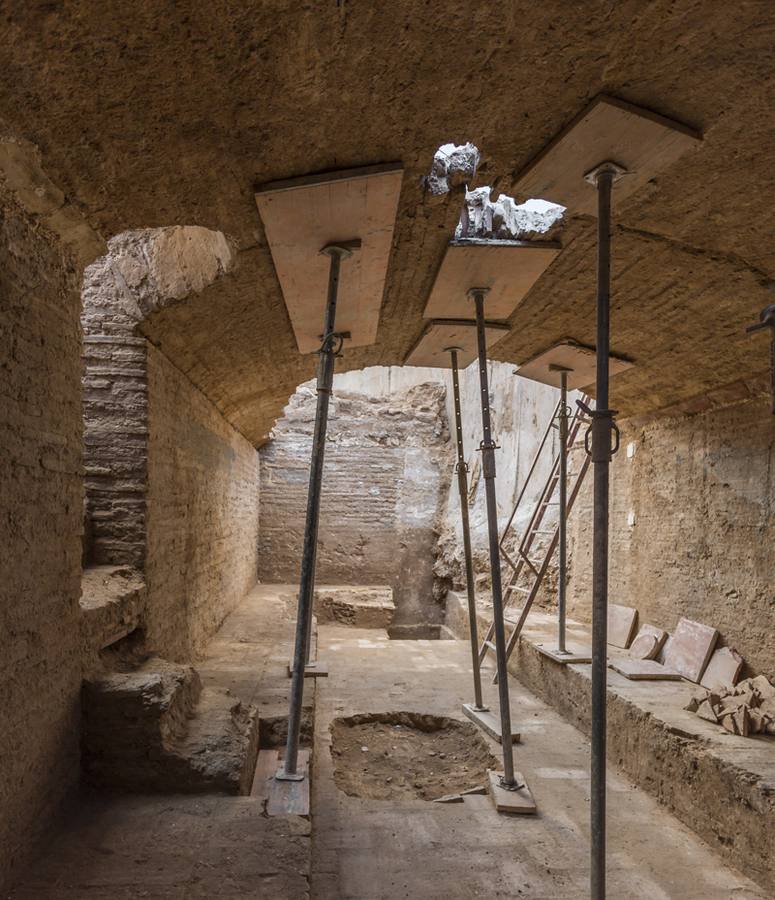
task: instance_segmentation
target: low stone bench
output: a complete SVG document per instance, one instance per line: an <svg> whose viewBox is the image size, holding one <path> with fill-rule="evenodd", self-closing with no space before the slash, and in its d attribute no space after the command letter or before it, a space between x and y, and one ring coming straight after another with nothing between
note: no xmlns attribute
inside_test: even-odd
<svg viewBox="0 0 775 900"><path fill-rule="evenodd" d="M358 628L379 629L387 629L392 623L395 612L392 588L388 586L336 585L316 586L314 598L314 611L319 624L340 624ZM296 591L284 593L289 614L295 617L297 600Z"/></svg>
<svg viewBox="0 0 775 900"><path fill-rule="evenodd" d="M772 851L772 836L775 832L775 738L763 736L739 738L683 709L697 686L684 682L629 680L608 668L608 758L638 786L658 799L681 821L709 843L721 857L763 887L775 892L775 856ZM585 734L590 734L591 707L591 664L560 665L540 652L538 646L556 646L556 617L534 610L509 662L509 670L519 681ZM447 625L460 637L468 637L466 597L450 592L447 601ZM568 621L568 642L591 645L591 628L580 623ZM482 609L478 617L481 638L490 620L489 610ZM519 709L512 710L512 719L519 724ZM624 653L609 647L610 657Z"/></svg>

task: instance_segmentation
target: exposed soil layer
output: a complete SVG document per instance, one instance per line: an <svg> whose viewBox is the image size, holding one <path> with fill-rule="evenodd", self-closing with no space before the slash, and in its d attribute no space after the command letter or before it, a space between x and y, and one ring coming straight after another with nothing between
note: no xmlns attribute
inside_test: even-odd
<svg viewBox="0 0 775 900"><path fill-rule="evenodd" d="M485 783L487 768L497 768L497 763L475 725L445 717L404 712L378 713L334 719L331 725L332 741L331 751L334 763L334 779L337 787L349 796L384 800L408 796L432 801L447 794L462 791Z"/></svg>

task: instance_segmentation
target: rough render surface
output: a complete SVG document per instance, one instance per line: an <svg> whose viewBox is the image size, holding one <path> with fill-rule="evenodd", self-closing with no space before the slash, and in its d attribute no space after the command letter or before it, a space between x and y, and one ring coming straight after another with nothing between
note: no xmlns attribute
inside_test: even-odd
<svg viewBox="0 0 775 900"><path fill-rule="evenodd" d="M613 347L640 364L614 390L613 401L630 412L672 403L766 366L764 353L753 352L741 328L768 302L763 282L775 276L775 256L766 225L775 200L770 168L773 21L767 4L714 5L712 16L700 1L579 5L558 18L551 4L503 9L503 4L435 1L420 11L413 3L331 5L322 10L282 1L265 15L223 4L186 4L186 13L160 21L154 3L119 10L78 0L56 10L30 3L2 24L5 87L0 94L0 114L42 149L51 176L82 208L92 226L106 237L136 227L195 223L235 237L243 275L154 316L146 330L243 433L261 443L293 388L311 375L313 360L298 357L252 193L254 183L337 167L402 159L406 170L377 346L350 355L347 366L399 362L422 330L422 311L434 273L461 212L462 188L435 200L421 185L440 143L473 141L482 153L479 177L509 194L514 176L595 95L604 91L678 119L704 132L703 145L664 173L619 211L615 240L617 295ZM514 334L497 349L498 358L522 361L562 336L588 341L592 335L591 246L595 223L581 219L569 222L564 253L513 316ZM666 318L678 329L668 335Z"/></svg>
<svg viewBox="0 0 775 900"><path fill-rule="evenodd" d="M775 598L772 563L775 540L775 427L768 400L752 400L702 414L659 420L639 427L622 422L622 447L612 465L610 588L610 600L638 608L641 621L673 631L679 619L684 616L718 628L723 642L737 648L752 671L775 677ZM591 478L579 499L579 508L571 521L571 575L569 583L569 614L589 622L591 598ZM628 457L627 445L632 445L633 455Z"/></svg>
<svg viewBox="0 0 775 900"><path fill-rule="evenodd" d="M78 692L80 676L78 609L80 582L82 514L79 296L75 266L53 233L24 211L3 184L0 188L0 364L3 398L0 415L3 477L0 481L0 539L3 579L0 607L0 759L0 883L23 858L33 837L45 826L78 775Z"/></svg>
<svg viewBox="0 0 775 900"><path fill-rule="evenodd" d="M451 449L445 409L445 387L440 383L425 383L383 398L334 389L326 450L316 574L319 584L387 584L393 588L397 622L437 622L441 610L433 595L433 561L437 536L436 529L451 465ZM261 516L259 570L262 581L298 581L302 545L316 398L313 384L305 384L297 391L274 430L272 439L261 451Z"/></svg>
<svg viewBox="0 0 775 900"><path fill-rule="evenodd" d="M147 643L154 651L178 660L199 653L223 620L256 581L259 510L259 464L257 451L225 421L215 407L156 348L148 347L149 417L146 574L148 602L145 624Z"/></svg>
<svg viewBox="0 0 775 900"><path fill-rule="evenodd" d="M120 10L78 0L56 9L29 3L2 24L2 64L7 75L0 113L41 149L52 179L80 205L92 226L106 237L136 227L197 224L234 237L241 271L179 306L154 313L145 331L249 439L260 444L295 386L311 376L314 360L297 354L252 191L253 184L330 168L402 160L405 175L377 345L347 355L347 367L400 362L422 329L422 308L462 205L462 186L439 199L425 193L422 182L441 143L473 141L483 154L478 177L508 194L516 174L595 95L604 91L678 119L704 132L702 147L657 177L616 213L613 349L638 362L616 385L611 399L619 409L633 413L679 401L766 367L766 350L754 350L742 327L771 300L764 284L775 276L775 254L769 236L775 189L770 173L773 23L768 4L705 4L697 0L578 4L558 18L552 4L505 7L501 4L434 0L420 12L409 0L388 4L332 4L322 9L285 1L262 12L225 3L186 2L185 13L160 19L154 3ZM513 315L514 333L499 346L495 356L518 363L565 336L588 342L592 339L593 221L571 218L563 236L565 251Z"/></svg>

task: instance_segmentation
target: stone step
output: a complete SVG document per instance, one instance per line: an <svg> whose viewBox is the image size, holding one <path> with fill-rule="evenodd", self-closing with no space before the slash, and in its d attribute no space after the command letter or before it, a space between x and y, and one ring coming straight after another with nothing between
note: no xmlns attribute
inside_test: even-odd
<svg viewBox="0 0 775 900"><path fill-rule="evenodd" d="M203 689L198 674L192 667L153 657L134 671L103 675L85 681L82 692L83 712L83 743L82 764L87 780L98 786L137 792L199 792L248 793L255 762L258 740L258 717L254 708L243 705L223 690Z"/></svg>

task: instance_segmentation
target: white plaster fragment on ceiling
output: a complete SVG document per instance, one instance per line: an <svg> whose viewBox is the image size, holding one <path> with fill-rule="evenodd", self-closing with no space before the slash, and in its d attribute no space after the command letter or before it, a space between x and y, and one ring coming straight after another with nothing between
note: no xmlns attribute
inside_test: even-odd
<svg viewBox="0 0 775 900"><path fill-rule="evenodd" d="M475 175L481 156L479 150L473 143L468 142L461 145L450 143L442 144L434 155L430 175L426 176L425 181L426 188L431 194L438 195L446 193L452 188L471 182Z"/></svg>
<svg viewBox="0 0 775 900"><path fill-rule="evenodd" d="M517 204L512 197L501 193L495 201L490 199L490 188L485 186L466 192L465 200L459 223L455 234L455 238L475 238L489 240L515 240L530 234L544 234L563 218L565 207L538 199L532 199L522 204Z"/></svg>

